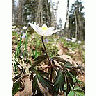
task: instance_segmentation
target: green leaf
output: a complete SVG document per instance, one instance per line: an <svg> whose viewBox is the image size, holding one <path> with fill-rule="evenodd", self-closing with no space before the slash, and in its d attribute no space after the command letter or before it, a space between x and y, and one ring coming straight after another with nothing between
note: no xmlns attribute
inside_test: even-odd
<svg viewBox="0 0 96 96"><path fill-rule="evenodd" d="M36 45L38 49L39 45L39 41L37 39L37 45Z"/></svg>
<svg viewBox="0 0 96 96"><path fill-rule="evenodd" d="M38 74L36 75L38 79L42 86L46 88L47 86L48 88L50 93L52 93L53 84L48 80L45 78L44 78Z"/></svg>
<svg viewBox="0 0 96 96"><path fill-rule="evenodd" d="M69 72L67 73L73 78L73 82L76 83L76 82L80 84L81 85L85 85L77 79L74 75Z"/></svg>
<svg viewBox="0 0 96 96"><path fill-rule="evenodd" d="M37 49L35 52L35 58L37 58Z"/></svg>
<svg viewBox="0 0 96 96"><path fill-rule="evenodd" d="M16 93L17 92L20 90L18 89L20 86L20 82L17 82L13 84L12 92L12 96L14 96Z"/></svg>
<svg viewBox="0 0 96 96"><path fill-rule="evenodd" d="M29 72L30 71L36 66L42 62L44 60L48 58L48 56L44 55L40 55L42 56L39 56L35 59L38 59L33 63L32 67L29 68Z"/></svg>
<svg viewBox="0 0 96 96"><path fill-rule="evenodd" d="M73 87L73 78L69 73L67 70L67 76L68 82L71 84L69 85Z"/></svg>
<svg viewBox="0 0 96 96"><path fill-rule="evenodd" d="M71 91L70 91L68 95L69 96L75 96L75 92Z"/></svg>
<svg viewBox="0 0 96 96"><path fill-rule="evenodd" d="M66 67L72 67L72 64L71 63L67 61L64 65Z"/></svg>
<svg viewBox="0 0 96 96"><path fill-rule="evenodd" d="M37 81L37 80L36 76L34 76L33 80L32 91L34 95L37 89L37 92L39 90L40 91Z"/></svg>
<svg viewBox="0 0 96 96"><path fill-rule="evenodd" d="M82 92L82 90L76 90L74 91L77 96L79 95L80 96L85 96L85 94L86 93Z"/></svg>
<svg viewBox="0 0 96 96"><path fill-rule="evenodd" d="M59 70L58 75L56 78L56 80L54 84L53 91L54 93L58 93L59 89L61 90L59 91L63 91L64 89L64 75L61 70Z"/></svg>
<svg viewBox="0 0 96 96"><path fill-rule="evenodd" d="M66 78L67 84L66 95L69 94L69 93L71 89L71 87L69 83L68 78Z"/></svg>
<svg viewBox="0 0 96 96"><path fill-rule="evenodd" d="M48 77L50 75L42 70L37 70L37 74L38 73L42 76L47 76Z"/></svg>

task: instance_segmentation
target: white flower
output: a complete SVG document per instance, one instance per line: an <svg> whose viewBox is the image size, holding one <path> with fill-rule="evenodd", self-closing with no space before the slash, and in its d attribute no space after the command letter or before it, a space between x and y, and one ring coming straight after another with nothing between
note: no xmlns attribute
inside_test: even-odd
<svg viewBox="0 0 96 96"><path fill-rule="evenodd" d="M57 40L58 39L54 39L55 43Z"/></svg>
<svg viewBox="0 0 96 96"><path fill-rule="evenodd" d="M55 46L55 44L52 45Z"/></svg>
<svg viewBox="0 0 96 96"><path fill-rule="evenodd" d="M12 29L15 29L16 27L17 26L12 26Z"/></svg>
<svg viewBox="0 0 96 96"><path fill-rule="evenodd" d="M67 38L66 37L66 41L71 41L71 39Z"/></svg>
<svg viewBox="0 0 96 96"><path fill-rule="evenodd" d="M12 31L15 31L15 29L12 29Z"/></svg>
<svg viewBox="0 0 96 96"><path fill-rule="evenodd" d="M85 49L85 45L83 45L82 48Z"/></svg>
<svg viewBox="0 0 96 96"><path fill-rule="evenodd" d="M72 38L72 40L70 41L75 42L76 40L76 38Z"/></svg>
<svg viewBox="0 0 96 96"><path fill-rule="evenodd" d="M29 23L27 24L31 24L30 25L39 35L44 36L50 36L54 33L55 33L57 32L52 30L54 30L54 27L49 27L49 28L45 25L47 24L43 24L43 26L42 27L38 27L40 26L35 24Z"/></svg>
<svg viewBox="0 0 96 96"><path fill-rule="evenodd" d="M81 41L78 41L78 44L81 44Z"/></svg>
<svg viewBox="0 0 96 96"><path fill-rule="evenodd" d="M33 76L36 76L36 74L33 74Z"/></svg>
<svg viewBox="0 0 96 96"><path fill-rule="evenodd" d="M24 26L23 29L26 30L28 28Z"/></svg>

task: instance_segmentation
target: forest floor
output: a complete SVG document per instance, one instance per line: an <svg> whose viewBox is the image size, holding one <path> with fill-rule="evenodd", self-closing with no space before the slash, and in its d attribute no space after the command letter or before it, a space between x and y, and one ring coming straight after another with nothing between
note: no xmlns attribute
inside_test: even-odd
<svg viewBox="0 0 96 96"><path fill-rule="evenodd" d="M12 33L12 60L14 61L12 62L18 63L23 66L24 69L25 67L25 72L27 75L22 74L22 82L23 82L22 86L22 90L18 91L17 92L17 88L15 91L16 91L14 96L31 96L32 94L32 81L30 81L29 75L28 68L30 68L32 62L33 63L37 57L43 54L42 44L40 36L36 33L27 33L27 39L25 38L20 38L21 34L14 31ZM85 44L83 40L81 44L77 44L79 43L77 42L66 41L66 39L67 38L63 37L62 38L54 34L53 36L48 37L44 37L44 42L47 49L46 49L48 53L49 56L52 57L57 56L64 59L64 60L68 61L74 65L72 66L82 66L85 70ZM78 80L79 80L84 83L85 86L85 71L82 71L78 69ZM12 66L12 77L13 79L16 75L17 74L19 74L20 68L18 67L17 69L14 68L14 63ZM25 57L21 54L24 54L22 53L27 54L25 53L24 52L25 49L28 54L27 57L31 62L26 64L26 54ZM18 53L17 55L20 57L16 58L15 57L16 53L16 52ZM43 66L43 67L47 65L45 64L41 65ZM45 91L47 91L43 89L45 88L42 87L42 90ZM15 62L14 59L14 58L18 61ZM16 74L16 69L18 71L17 73ZM16 80L13 80L13 84L14 82ZM50 94L48 95L48 94L46 95L51 96ZM61 95L59 96L63 96L65 95ZM40 83L39 85L41 86Z"/></svg>

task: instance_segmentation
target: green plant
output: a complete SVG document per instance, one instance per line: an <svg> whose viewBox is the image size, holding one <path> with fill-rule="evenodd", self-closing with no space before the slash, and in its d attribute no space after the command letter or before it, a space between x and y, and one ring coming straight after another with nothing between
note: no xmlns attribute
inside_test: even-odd
<svg viewBox="0 0 96 96"><path fill-rule="evenodd" d="M61 94L64 94L66 96L74 96L74 94L77 94L77 96L84 96L84 90L82 90L82 88L77 85L80 84L82 85L82 83L76 78L77 74L77 69L81 67L75 67L69 62L57 56L56 55L57 50L55 46L52 47L52 43L50 42L44 44L43 40L43 36L41 36L41 42L40 40L40 36L37 34L35 34L36 38L35 38L29 42L28 39L29 41L28 37L31 37L30 34L29 35L26 31L26 37L23 43L21 38L18 42L17 44L17 48L15 54L15 61L14 65L15 73L18 74L17 67L18 64L17 63L20 63L20 60L19 56L22 55L21 52L22 54L21 50L22 46L24 46L23 57L22 59L27 65L28 63L32 66L29 69L30 77L32 81L32 92L35 96L37 91L37 94L42 94L39 96L43 96L47 91L47 95L50 94L50 96L57 96ZM76 43L68 42L65 41L64 44L66 46L71 47L75 47L75 49L78 45ZM29 53L27 50L27 46L28 44L36 46L35 47L34 51L32 48L30 54ZM34 57L34 63L32 63L32 62L28 56L27 57L25 61L24 59L26 56L25 57L25 53L30 55ZM20 86L16 83L14 83L14 86L17 86L15 90L13 87L13 94L15 94ZM47 38L51 40L48 40L54 42L54 40L51 36ZM43 45L43 52L41 52L40 48L42 47ZM61 41L65 39L63 39L60 38ZM22 77L19 73L20 77L21 79ZM59 40L60 39L56 40L59 41ZM55 53L52 52L55 51ZM25 71L24 67L22 70L24 69ZM45 88L46 92L44 90ZM21 67L23 67L22 65ZM22 34L21 35L22 37ZM76 89L77 88L79 89Z"/></svg>
<svg viewBox="0 0 96 96"><path fill-rule="evenodd" d="M46 54L46 55L39 56L37 57L35 62L33 64L29 69L29 70L31 73L32 74L30 78L32 78L33 82L31 83L33 84L32 89L35 89L33 88L35 87L34 82L38 82L37 83L38 86L39 86L39 90L40 88L39 84L40 86L40 84L49 92L46 94L51 94L53 96L57 96L59 94L66 94L66 96L67 96L72 89L74 89L75 85L75 83L79 83L81 82L76 79L77 74L76 76L76 70L72 70L76 68L71 65L73 64L69 64L71 63L59 57L54 57L50 58L47 53L46 50L46 48L43 41L43 37L41 37L42 42L43 44L44 50ZM42 66L40 69L39 67L44 60L48 60L48 66L44 68L49 70L47 71L49 72L45 72L43 68L42 70ZM33 90L33 92L34 96L35 94L36 89L38 93L38 87L37 88L36 86L35 90ZM58 67L55 63L54 60L58 62ZM41 88L41 92L44 94L43 90ZM83 93L83 94L85 93L81 90ZM74 95L76 93L75 91ZM34 80L35 77L35 81ZM72 94L71 92L70 94Z"/></svg>

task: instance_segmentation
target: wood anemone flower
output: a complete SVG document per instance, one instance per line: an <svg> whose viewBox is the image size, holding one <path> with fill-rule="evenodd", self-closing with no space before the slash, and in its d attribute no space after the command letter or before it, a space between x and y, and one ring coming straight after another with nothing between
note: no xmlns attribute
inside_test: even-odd
<svg viewBox="0 0 96 96"><path fill-rule="evenodd" d="M44 36L50 36L54 33L56 33L56 31L54 31L54 27L50 27L48 28L45 23L44 25L43 23L42 27L38 27L40 26L35 24L29 23L27 24L31 24L30 25L39 35Z"/></svg>

